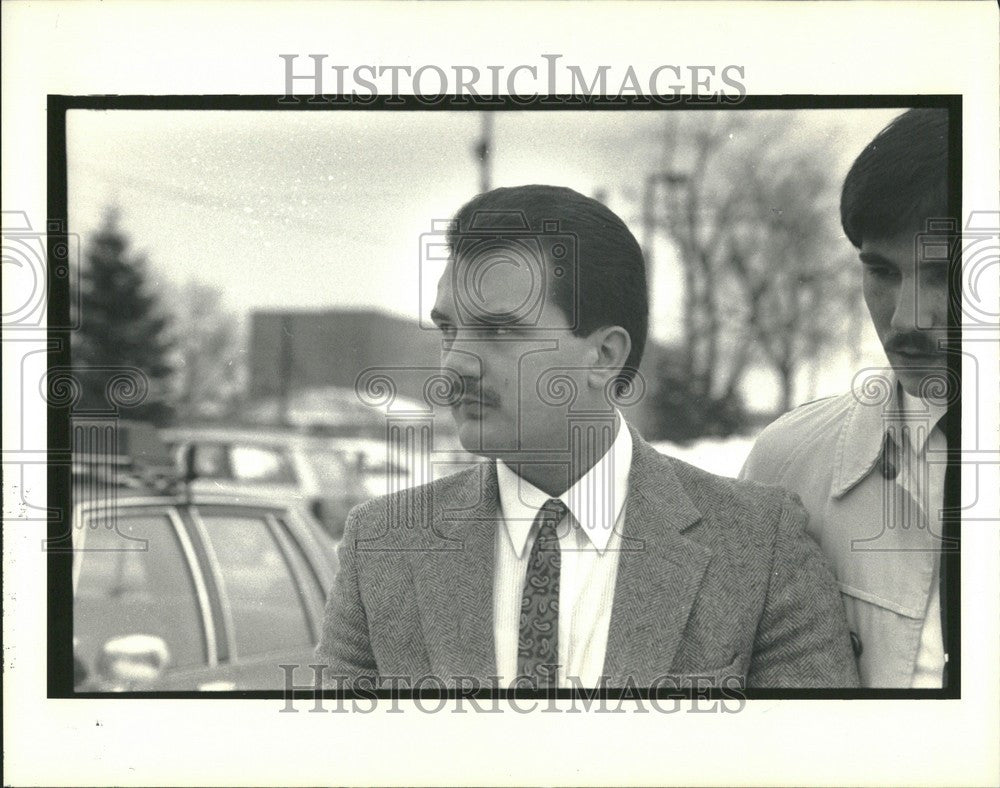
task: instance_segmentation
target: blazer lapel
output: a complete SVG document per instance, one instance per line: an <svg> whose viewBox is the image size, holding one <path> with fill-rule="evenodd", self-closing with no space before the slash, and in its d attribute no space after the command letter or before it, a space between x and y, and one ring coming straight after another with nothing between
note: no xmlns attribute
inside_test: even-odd
<svg viewBox="0 0 1000 788"><path fill-rule="evenodd" d="M622 686L628 683L648 687L653 679L668 672L681 641L685 626L711 554L708 548L682 535L683 531L701 518L670 466L670 462L633 433L634 449L620 555L604 670L608 686Z"/></svg>
<svg viewBox="0 0 1000 788"><path fill-rule="evenodd" d="M466 484L456 485L454 495L442 490L432 502L431 528L426 551L414 555L414 582L423 633L432 672L451 687L456 676L470 676L483 680L495 673L495 652L493 626L493 593L495 538L498 507L498 493L495 470L493 463L483 463L472 472Z"/></svg>

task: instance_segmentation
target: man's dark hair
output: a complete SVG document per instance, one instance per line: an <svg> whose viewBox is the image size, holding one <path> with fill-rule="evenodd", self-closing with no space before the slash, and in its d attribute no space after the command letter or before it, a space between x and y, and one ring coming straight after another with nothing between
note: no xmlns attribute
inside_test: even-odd
<svg viewBox="0 0 1000 788"><path fill-rule="evenodd" d="M841 223L848 238L856 248L860 248L865 238L887 238L918 225L922 230L925 219L947 217L948 210L948 110L919 108L909 110L896 118L873 139L854 162L844 182L841 197Z"/></svg>
<svg viewBox="0 0 1000 788"><path fill-rule="evenodd" d="M645 262L640 246L624 222L604 205L569 188L545 185L526 185L517 187L499 188L477 195L459 210L446 238L453 251L459 237L470 230L517 230L527 224L526 232L541 233L555 222L558 233L575 235L577 272L574 289L570 281L549 278L553 302L575 321L573 334L585 337L600 327L616 325L625 329L631 338L631 350L618 381L627 382L633 378L642 358L648 330L648 292ZM554 261L546 259L546 271L551 270Z"/></svg>

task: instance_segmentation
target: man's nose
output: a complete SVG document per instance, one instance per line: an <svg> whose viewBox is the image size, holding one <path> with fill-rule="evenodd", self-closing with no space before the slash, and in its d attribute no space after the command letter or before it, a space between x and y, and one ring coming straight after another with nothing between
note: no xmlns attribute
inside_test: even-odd
<svg viewBox="0 0 1000 788"><path fill-rule="evenodd" d="M917 279L913 277L905 277L901 280L896 297L896 302L891 323L892 330L896 333L905 333L921 328L930 328L933 324L933 306L926 294L923 299L918 291L919 284Z"/></svg>
<svg viewBox="0 0 1000 788"><path fill-rule="evenodd" d="M482 370L482 361L479 355L474 351L474 345L467 343L453 342L442 346L441 361L441 367L451 371L464 379L469 378L480 379Z"/></svg>

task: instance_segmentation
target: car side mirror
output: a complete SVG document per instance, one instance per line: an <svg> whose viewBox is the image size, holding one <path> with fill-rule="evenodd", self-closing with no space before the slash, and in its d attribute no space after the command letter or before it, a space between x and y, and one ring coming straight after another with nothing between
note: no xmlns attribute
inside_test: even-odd
<svg viewBox="0 0 1000 788"><path fill-rule="evenodd" d="M157 636L141 634L132 634L107 640L101 649L96 661L96 670L103 691L125 691L140 690L159 679L162 675L170 660L169 650L164 640Z"/></svg>

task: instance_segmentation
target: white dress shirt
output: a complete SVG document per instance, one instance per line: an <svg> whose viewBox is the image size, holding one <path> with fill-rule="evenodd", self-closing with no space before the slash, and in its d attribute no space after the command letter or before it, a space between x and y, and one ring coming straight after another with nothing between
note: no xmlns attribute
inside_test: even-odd
<svg viewBox="0 0 1000 788"><path fill-rule="evenodd" d="M603 670L612 609L633 443L624 419L618 413L616 438L607 453L560 498L569 511L557 528L561 553L558 637L558 687L597 687ZM494 629L497 669L501 687L509 687L517 675L519 618L524 583L534 535L530 530L540 508L550 497L498 460L497 465L501 521L497 531L494 589ZM579 678L578 686L570 677Z"/></svg>
<svg viewBox="0 0 1000 788"><path fill-rule="evenodd" d="M940 423L945 410L943 405L909 395L904 390L900 401L903 412L901 436L901 465L897 483L916 501L933 533L941 535L941 522L940 513L943 506L945 465L943 461L947 447ZM941 625L939 574L941 556L938 552L911 685L915 688L941 688L945 658ZM937 462L928 462L928 454L937 454Z"/></svg>

